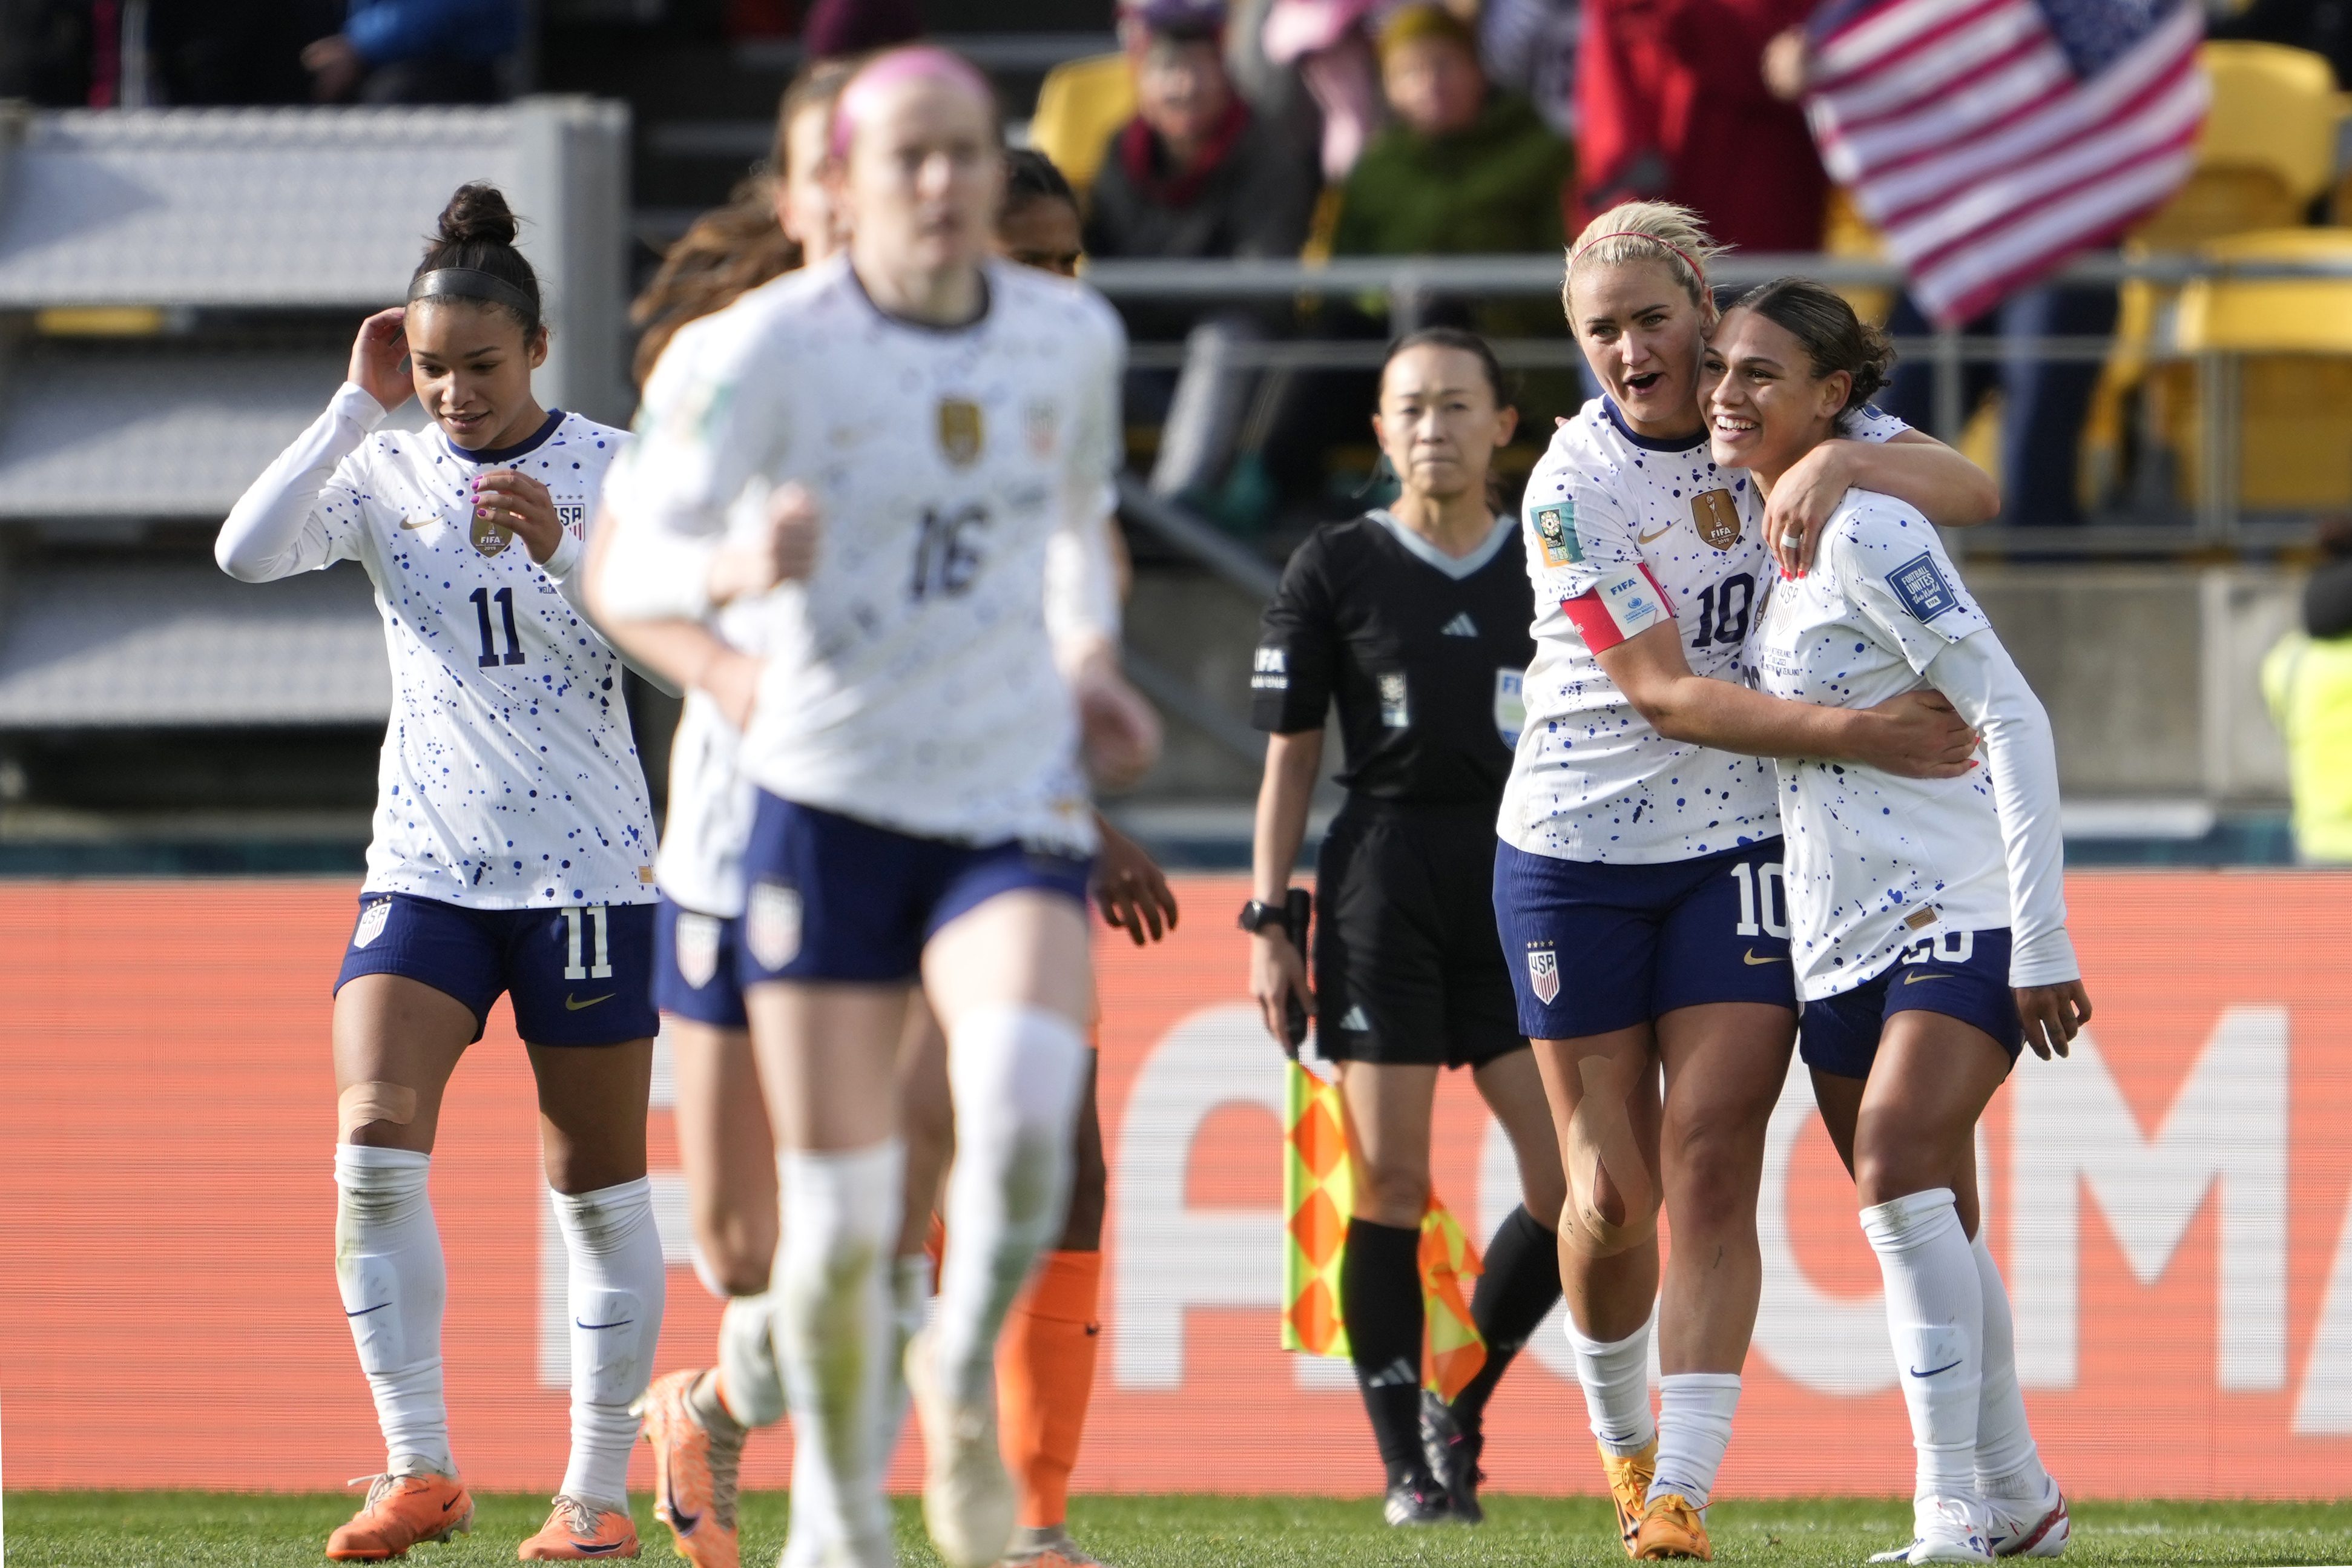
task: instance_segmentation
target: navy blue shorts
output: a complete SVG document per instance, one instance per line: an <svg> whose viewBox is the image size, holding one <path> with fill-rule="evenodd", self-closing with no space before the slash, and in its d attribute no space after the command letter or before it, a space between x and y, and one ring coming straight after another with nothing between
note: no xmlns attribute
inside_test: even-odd
<svg viewBox="0 0 2352 1568"><path fill-rule="evenodd" d="M743 988L775 980L867 984L907 983L918 978L922 947L945 924L999 894L1030 888L1053 892L1086 905L1091 861L1025 847L1016 840L975 847L903 834L834 813L785 801L761 791L745 859L750 886L740 932L738 979Z"/></svg>
<svg viewBox="0 0 2352 1568"><path fill-rule="evenodd" d="M2010 980L2011 937L2007 928L1975 931L1944 932L1922 939L1880 974L1848 991L1803 1005L1798 1051L1808 1066L1826 1073L1860 1079L1868 1078L1885 1025L1901 1011L1928 1011L1954 1017L1990 1036L2014 1063L2023 1048L2022 1027Z"/></svg>
<svg viewBox="0 0 2352 1568"><path fill-rule="evenodd" d="M651 1037L659 1026L652 994L655 905L640 904L481 910L406 893L365 894L335 989L361 975L385 973L415 980L456 998L476 1015L478 1041L490 1008L502 992L511 997L518 1033L529 1045L603 1046Z"/></svg>
<svg viewBox="0 0 2352 1568"><path fill-rule="evenodd" d="M658 904L656 928L655 1000L659 1011L716 1028L741 1030L749 1026L738 975L740 920L688 910L665 894Z"/></svg>
<svg viewBox="0 0 2352 1568"><path fill-rule="evenodd" d="M1535 1039L1568 1039L1625 1029L1689 1005L1753 1001L1796 1009L1780 838L1777 837L1685 861L1635 865L1572 861L1529 853L1499 842L1494 872L1494 904L1524 1033Z"/></svg>

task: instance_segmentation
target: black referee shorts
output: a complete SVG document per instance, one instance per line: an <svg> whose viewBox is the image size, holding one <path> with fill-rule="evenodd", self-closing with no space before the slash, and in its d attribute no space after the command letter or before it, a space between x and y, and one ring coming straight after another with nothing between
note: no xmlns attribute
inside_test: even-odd
<svg viewBox="0 0 2352 1568"><path fill-rule="evenodd" d="M1493 808L1383 804L1352 798L1330 826L1318 856L1313 963L1319 1052L1327 1058L1390 1064L1479 1068L1528 1043L1518 1028L1516 998L1498 936L1491 897L1496 839Z"/></svg>

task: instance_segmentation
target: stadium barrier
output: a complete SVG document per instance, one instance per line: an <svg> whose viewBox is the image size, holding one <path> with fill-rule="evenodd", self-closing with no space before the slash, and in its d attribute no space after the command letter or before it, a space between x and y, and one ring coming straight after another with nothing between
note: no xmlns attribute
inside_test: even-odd
<svg viewBox="0 0 2352 1568"><path fill-rule="evenodd" d="M332 1488L377 1463L378 1441L331 1276L330 984L356 906L348 882L21 883L0 888L0 974L17 1007L17 1039L0 1069L0 1385L11 1487ZM2045 1456L2083 1496L2333 1496L2352 1484L2352 879L2340 874L2084 873L2069 879L2074 927L2099 1012L2071 1062L2025 1061L1989 1117L1979 1150L1991 1235L2016 1300L2021 1369ZM1239 879L1184 878L1184 925L1155 950L1104 940L1101 1109L1112 1177L1099 1382L1076 1483L1080 1490L1371 1493L1380 1479L1346 1368L1279 1352L1281 1061L1244 997ZM1910 1443L1851 1190L1795 1077L1771 1128L1761 1214L1766 1293L1723 1494L1903 1493L1911 1482ZM457 1454L478 1486L548 1490L562 1472L565 1421L560 1263L538 1168L530 1079L503 1004L449 1096L433 1188L452 1278L446 1345ZM1558 1327L1546 1327L1496 1397L1486 1464L1504 1491L1591 1492L1599 1478ZM1438 1188L1478 1236L1517 1200L1505 1144L1457 1074L1440 1093ZM719 1310L685 1266L682 1195L668 1115L656 1110L652 1142L671 1276L661 1367L707 1361ZM783 1487L790 1443L781 1433L752 1444L747 1483ZM893 1474L914 1481L911 1438Z"/></svg>

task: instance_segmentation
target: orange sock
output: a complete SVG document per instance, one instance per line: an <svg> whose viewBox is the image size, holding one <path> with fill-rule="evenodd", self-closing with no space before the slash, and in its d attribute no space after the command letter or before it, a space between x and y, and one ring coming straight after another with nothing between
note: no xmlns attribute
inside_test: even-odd
<svg viewBox="0 0 2352 1568"><path fill-rule="evenodd" d="M1048 1528L1065 1523L1068 1479L1077 1458L1094 1380L1099 1329L1096 1317L1101 1267L1100 1252L1057 1251L1049 1254L1030 1292L1013 1306L1000 1339L997 1355L1000 1437L1006 1463L1021 1490L1020 1524L1028 1528Z"/></svg>

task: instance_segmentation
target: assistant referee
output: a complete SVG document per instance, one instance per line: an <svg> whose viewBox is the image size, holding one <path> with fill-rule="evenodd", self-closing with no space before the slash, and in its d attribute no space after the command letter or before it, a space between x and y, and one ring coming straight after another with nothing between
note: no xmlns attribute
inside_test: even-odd
<svg viewBox="0 0 2352 1568"><path fill-rule="evenodd" d="M1517 426L1492 349L1470 331L1438 327L1398 340L1383 365L1373 431L1402 489L1391 506L1318 530L1295 552L1265 616L1253 674L1253 722L1271 733L1255 819L1253 897L1240 922L1254 937L1250 987L1278 1040L1291 997L1309 1001L1305 964L1280 921L1321 758L1327 710L1339 707L1348 797L1318 855L1313 996L1319 1054L1338 1063L1357 1181L1341 1273L1341 1304L1358 1377L1387 1477L1386 1520L1397 1526L1481 1518L1476 1491L1484 1406L1507 1364L1560 1297L1554 1229L1566 1195L1559 1155L1538 1072L1523 1035L1491 908L1494 827L1520 722L1519 679L1533 653L1531 594L1515 520L1494 513L1488 468ZM1418 1265L1420 1226L1429 1203L1432 1109L1439 1068L1465 1066L1512 1141L1525 1199L1490 1238L1471 1309L1489 1351L1484 1369L1450 1405L1421 1390L1423 1315Z"/></svg>

